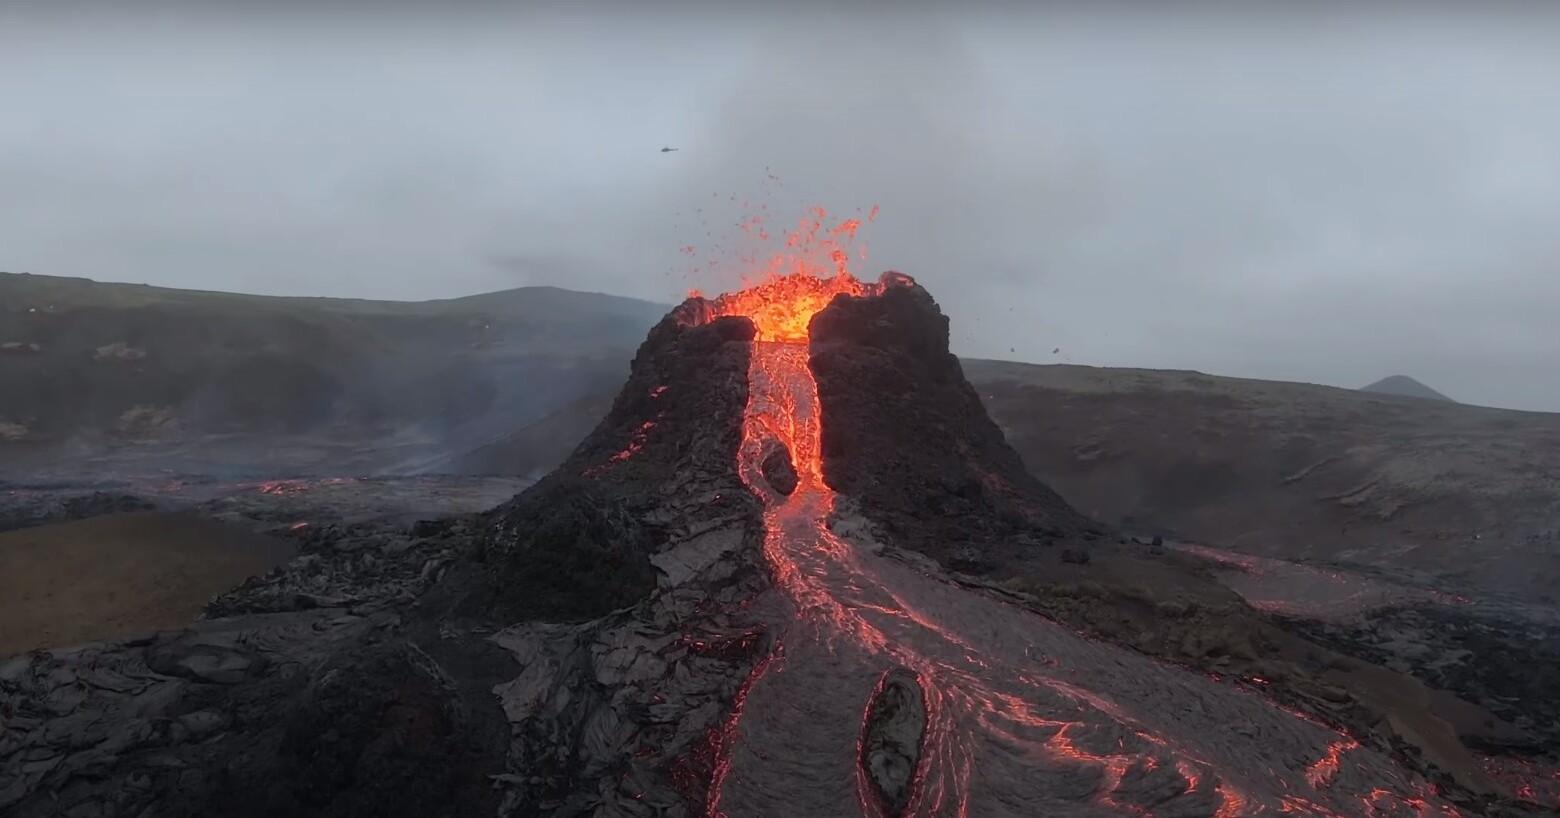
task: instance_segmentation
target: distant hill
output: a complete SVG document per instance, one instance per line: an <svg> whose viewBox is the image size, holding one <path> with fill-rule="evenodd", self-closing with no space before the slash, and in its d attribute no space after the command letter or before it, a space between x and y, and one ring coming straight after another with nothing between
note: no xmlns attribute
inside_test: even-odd
<svg viewBox="0 0 1560 818"><path fill-rule="evenodd" d="M549 286L530 286L453 298L418 301L402 301L323 297L271 296L159 287L142 284L103 282L82 278L0 272L0 310L15 312L58 312L82 308L184 307L209 309L226 308L323 312L341 315L489 315L549 323L571 320L623 319L636 325L627 335L636 347L642 333L659 320L672 305L600 293L575 291Z"/></svg>
<svg viewBox="0 0 1560 818"><path fill-rule="evenodd" d="M1450 398L1408 376L1400 375L1392 375L1361 388L1359 391L1456 403Z"/></svg>
<svg viewBox="0 0 1560 818"><path fill-rule="evenodd" d="M562 463L611 409L616 395L612 392L601 392L578 399L552 413L513 432L470 451L455 451L422 467L425 472L481 475L516 475L538 478Z"/></svg>
<svg viewBox="0 0 1560 818"><path fill-rule="evenodd" d="M442 300L414 302L278 297L185 290L37 275L0 273L0 472L30 472L56 461L62 448L147 457L148 447L180 452L179 469L194 463L254 463L257 458L364 472L474 448L524 426L581 397L619 388L634 352L668 305L549 287L531 287ZM344 462L342 451L366 447L386 450L387 462ZM235 449L218 457L213 445Z"/></svg>

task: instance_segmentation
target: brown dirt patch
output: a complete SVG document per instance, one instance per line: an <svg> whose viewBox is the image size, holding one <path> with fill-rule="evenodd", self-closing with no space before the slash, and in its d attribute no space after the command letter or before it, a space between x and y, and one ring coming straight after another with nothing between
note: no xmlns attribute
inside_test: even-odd
<svg viewBox="0 0 1560 818"><path fill-rule="evenodd" d="M194 620L214 595L289 559L294 550L287 543L232 525L182 514L144 512L112 515L0 533L0 658L37 648L60 647L185 625Z"/></svg>

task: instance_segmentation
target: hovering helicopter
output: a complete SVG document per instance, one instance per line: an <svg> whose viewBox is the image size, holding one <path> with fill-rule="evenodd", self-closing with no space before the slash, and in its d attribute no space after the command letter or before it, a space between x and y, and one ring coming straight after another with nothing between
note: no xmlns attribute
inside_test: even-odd
<svg viewBox="0 0 1560 818"><path fill-rule="evenodd" d="M678 148L670 147L663 147L659 152L665 153L678 151Z"/></svg>

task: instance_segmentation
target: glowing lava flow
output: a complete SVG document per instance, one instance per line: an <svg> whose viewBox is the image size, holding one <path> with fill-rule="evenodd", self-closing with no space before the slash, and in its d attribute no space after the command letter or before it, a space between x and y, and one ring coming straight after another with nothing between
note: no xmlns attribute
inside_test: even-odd
<svg viewBox="0 0 1560 818"><path fill-rule="evenodd" d="M1366 804L1344 809L1331 789L1342 744L1268 786L1289 792L1261 800L1232 780L1220 771L1235 761L1227 755L1215 760L1165 735L1166 720L1149 713L1149 724L1111 701L1058 678L1063 671L1011 666L995 656L1027 653L1029 647L1013 647L1015 628L992 627L989 637L957 632L914 601L910 574L862 554L828 530L836 496L824 480L820 440L821 409L808 346L808 322L838 294L870 295L913 282L901 275L864 285L841 267L828 279L797 271L706 303L703 321L726 315L747 315L757 328L749 366L749 393L738 465L746 485L764 501L764 553L778 585L795 612L794 624L782 638L787 647L760 661L742 687L731 719L716 741L715 771L706 805L706 818L765 814L752 804L732 804L733 754L763 688L783 683L793 664L811 661L864 666L877 680L888 667L900 666L917 674L925 697L926 727L906 816L969 816L977 760L995 765L990 775L1023 782L1043 798L1060 797L1045 788L1065 775L1087 783L1068 803L1086 804L1078 814L1201 814L1225 818L1269 812L1316 816L1425 814L1411 799L1377 790ZM762 473L765 454L775 441L788 447L799 482L789 495L774 491ZM872 818L885 814L859 767L851 772L859 814ZM784 715L779 734L795 735L799 714ZM1148 787L1170 781L1171 795L1144 796ZM870 681L859 692L863 712L872 692ZM789 801L786 809L806 811L806 805Z"/></svg>

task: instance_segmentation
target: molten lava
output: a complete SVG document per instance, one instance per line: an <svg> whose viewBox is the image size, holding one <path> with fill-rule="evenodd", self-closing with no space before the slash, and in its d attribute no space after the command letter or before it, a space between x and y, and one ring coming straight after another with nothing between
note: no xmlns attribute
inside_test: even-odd
<svg viewBox="0 0 1560 818"><path fill-rule="evenodd" d="M849 273L838 239L854 235L856 224L850 221L822 235L829 266L809 262L803 253L775 260L768 279L711 301L692 299L684 318L698 324L723 316L747 316L755 325L738 468L746 485L764 503L764 554L778 586L794 611L794 625L742 683L729 721L713 737L715 759L705 818L745 814L753 805L727 804L741 775L734 764L734 748L741 742L751 700L768 685L783 685L792 665L816 656L868 666L879 679L887 667L905 667L921 681L926 725L905 816L969 816L978 745L996 743L1007 753L1045 765L1075 765L1097 770L1092 799L1106 813L1154 815L1155 805L1134 801L1134 787L1153 776L1177 775L1182 797L1223 818L1269 811L1311 816L1374 815L1425 814L1422 803L1385 791L1374 792L1369 802L1341 810L1329 790L1343 754L1355 745L1346 737L1281 786L1295 790L1264 805L1242 788L1251 780L1232 781L1201 754L1152 728L1111 701L1060 679L1066 668L1011 667L976 645L991 640L957 631L914 602L902 581L829 531L836 495L824 480L820 442L821 411L808 342L810 321L837 296L872 296L894 286L914 286L908 277L887 273L878 283L862 283ZM778 492L764 479L763 460L778 441L790 451L798 481L793 492ZM857 770L855 791L861 815L876 818L890 814ZM1057 712L1102 713L1126 731L1106 741L1092 723L1057 717ZM839 696L861 696L863 713L874 692L868 685L859 691L836 691ZM792 249L820 233L816 225Z"/></svg>
<svg viewBox="0 0 1560 818"><path fill-rule="evenodd" d="M768 259L765 271L756 282L744 278L742 289L722 295L707 305L707 312L697 317L698 324L722 316L745 316L754 322L758 342L806 342L810 320L837 296L843 294L858 296L880 292L884 284L864 284L849 272L852 244L862 223L859 219L846 219L829 229L824 227L828 214L823 208L812 208L796 229L785 234L784 249ZM877 215L874 207L869 220Z"/></svg>
<svg viewBox="0 0 1560 818"><path fill-rule="evenodd" d="M750 318L754 323L758 342L805 342L808 338L808 324L835 296L843 294L858 296L868 294L870 288L845 271L825 280L803 273L774 278L750 288L722 296L713 303L717 316L738 315Z"/></svg>

